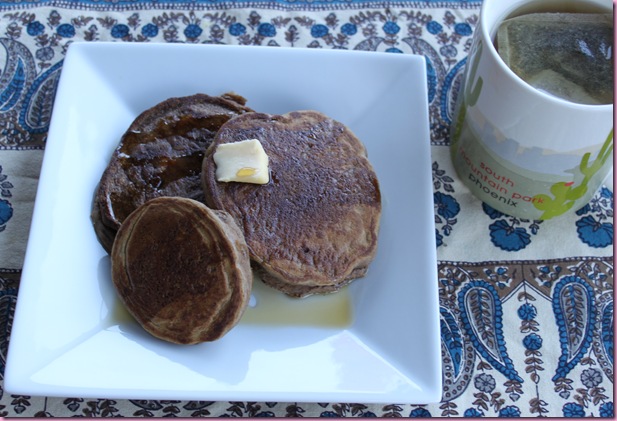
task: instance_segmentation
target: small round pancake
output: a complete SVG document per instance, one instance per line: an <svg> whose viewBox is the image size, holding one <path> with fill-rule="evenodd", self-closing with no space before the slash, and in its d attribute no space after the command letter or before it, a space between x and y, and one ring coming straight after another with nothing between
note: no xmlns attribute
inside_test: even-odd
<svg viewBox="0 0 617 421"><path fill-rule="evenodd" d="M243 230L253 264L265 283L293 297L334 292L354 279L364 276L376 252L381 211L381 195L377 176L367 157L366 149L359 139L343 124L317 111L299 111L281 115L248 113L234 117L222 126L204 157L202 179L207 206L229 212ZM269 158L270 182L264 185L217 181L213 156L219 144L258 138Z"/></svg>
<svg viewBox="0 0 617 421"><path fill-rule="evenodd" d="M127 309L145 330L154 336L173 343L190 344L216 340L226 334L240 319L249 301L252 283L252 276L248 251L242 233L231 216L225 212L212 210L196 200L176 197L163 197L150 200L131 213L119 229L111 252L112 280L117 292Z"/></svg>

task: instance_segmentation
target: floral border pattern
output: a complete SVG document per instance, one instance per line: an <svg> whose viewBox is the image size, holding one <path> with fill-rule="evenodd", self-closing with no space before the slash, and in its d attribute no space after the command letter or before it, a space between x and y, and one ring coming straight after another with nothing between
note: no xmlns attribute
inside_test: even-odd
<svg viewBox="0 0 617 421"><path fill-rule="evenodd" d="M62 60L69 44L78 41L168 42L203 43L347 49L421 54L426 57L427 62L432 140L433 145L446 145L456 91L462 72L460 57L466 54L477 19L476 14L462 20L448 10L440 17L425 13L418 9L336 12L322 12L320 21L311 15L248 10L239 14L228 11L189 11L136 12L116 15L92 16L87 13L72 13L66 18L58 9L36 9L3 13L3 18L9 22L0 40L8 55L0 85L0 116L4 122L0 132L0 148L43 148Z"/></svg>
<svg viewBox="0 0 617 421"><path fill-rule="evenodd" d="M462 409L465 417L497 416L502 417L545 416L552 412L551 405L561 402L560 413L551 415L569 417L597 416L604 417L613 416L613 402L608 392L613 387L613 334L614 320L609 308L613 309L613 268L611 259L562 260L513 263L513 262L466 264L443 262L439 265L442 326L442 346L444 358L444 399L439 407L443 412L430 411L431 416L461 416L456 398L474 389L472 405ZM556 334L561 347L561 355L556 363L547 359L544 349ZM518 333L511 331L507 335L510 339L507 347L502 335L506 326L515 326L518 318ZM552 382L557 399L546 397L546 381ZM550 317L539 320L538 314L554 313L555 321L551 326ZM552 272L552 282L546 282L548 272ZM512 342L513 337L520 337L520 343ZM517 359L516 367L510 363Z"/></svg>

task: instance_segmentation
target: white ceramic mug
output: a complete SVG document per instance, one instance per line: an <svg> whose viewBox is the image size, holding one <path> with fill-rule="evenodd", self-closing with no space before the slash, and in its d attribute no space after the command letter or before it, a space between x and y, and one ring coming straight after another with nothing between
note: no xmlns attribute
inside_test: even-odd
<svg viewBox="0 0 617 421"><path fill-rule="evenodd" d="M526 219L548 219L578 209L587 204L612 169L613 133L613 104L599 105L587 105L570 102L536 90L521 79L503 62L493 43L500 24L508 16L535 11L564 11L564 7L581 11L612 13L612 3L608 0L484 0L467 63L451 133L451 151L453 163L461 180L481 200L503 213Z"/></svg>

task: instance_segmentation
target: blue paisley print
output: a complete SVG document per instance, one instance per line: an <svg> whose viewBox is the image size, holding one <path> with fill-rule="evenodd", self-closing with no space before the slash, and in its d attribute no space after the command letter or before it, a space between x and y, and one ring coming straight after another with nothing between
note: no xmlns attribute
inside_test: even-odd
<svg viewBox="0 0 617 421"><path fill-rule="evenodd" d="M527 335L523 340L523 344L526 349L535 351L539 350L542 346L542 342L543 342L542 338L538 335L534 333Z"/></svg>
<svg viewBox="0 0 617 421"><path fill-rule="evenodd" d="M122 24L117 24L112 27L110 33L112 37L117 39L121 39L125 37L130 33L130 29L128 25ZM189 24L185 30L185 36L188 30L190 32L191 27Z"/></svg>
<svg viewBox="0 0 617 421"><path fill-rule="evenodd" d="M490 237L493 244L503 250L512 252L521 250L528 246L531 242L532 236L537 234L542 221L532 221L506 215L483 202L482 207L486 215L496 221L489 225Z"/></svg>
<svg viewBox="0 0 617 421"><path fill-rule="evenodd" d="M148 23L142 27L141 32L142 35L147 38L152 38L157 36L159 32L158 26L155 25L151 23ZM230 31L231 33L231 29L230 27ZM233 32L232 35L234 35Z"/></svg>
<svg viewBox="0 0 617 421"><path fill-rule="evenodd" d="M562 409L563 411L563 416L569 418L578 418L585 417L585 413L584 408L583 406L577 403L570 402L565 404Z"/></svg>
<svg viewBox="0 0 617 421"><path fill-rule="evenodd" d="M607 355L611 364L614 364L614 328L615 330L614 321L614 303L610 301L605 308L602 313L601 324L601 339Z"/></svg>
<svg viewBox="0 0 617 421"><path fill-rule="evenodd" d="M566 276L556 285L553 295L553 309L558 326L561 354L553 381L567 376L583 357L590 347L595 326L595 300L592 288L586 281L577 276Z"/></svg>
<svg viewBox="0 0 617 421"><path fill-rule="evenodd" d="M606 418L614 418L614 403L612 402L605 402L607 403L603 403L600 407L600 416Z"/></svg>
<svg viewBox="0 0 617 421"><path fill-rule="evenodd" d="M526 303L519 307L519 308L517 312L521 320L523 320L527 321L535 319L537 315L537 311L535 306L531 304L527 303Z"/></svg>
<svg viewBox="0 0 617 421"><path fill-rule="evenodd" d="M506 406L499 411L499 417L508 418L521 417L521 414L520 409L515 406Z"/></svg>
<svg viewBox="0 0 617 421"><path fill-rule="evenodd" d="M436 192L434 195L434 201L436 206L436 210L437 214L447 219L454 218L458 214L460 210L460 206L453 196L444 194L440 192Z"/></svg>
<svg viewBox="0 0 617 421"><path fill-rule="evenodd" d="M6 223L10 220L13 215L13 209L11 204L8 200L0 199L0 230L3 230L6 225Z"/></svg>
<svg viewBox="0 0 617 421"><path fill-rule="evenodd" d="M28 23L26 27L27 34L31 36L36 36L40 35L45 31L45 27L41 22L37 21L33 21L33 22Z"/></svg>
<svg viewBox="0 0 617 421"><path fill-rule="evenodd" d="M430 413L427 409L423 408L416 408L411 411L409 417L414 418L427 418L432 417Z"/></svg>
<svg viewBox="0 0 617 421"><path fill-rule="evenodd" d="M443 343L453 367L453 373L455 377L459 376L462 371L464 358L463 359L464 347L462 333L457 323L455 316L447 309L443 307L440 307L440 330Z"/></svg>
<svg viewBox="0 0 617 421"><path fill-rule="evenodd" d="M75 36L76 35L76 31L74 26L68 23L65 23L60 25L56 28L56 32L60 37L67 38L71 38Z"/></svg>
<svg viewBox="0 0 617 421"><path fill-rule="evenodd" d="M483 417L484 415L484 413L480 411L479 411L475 408L469 408L464 411L464 417L475 418Z"/></svg>
<svg viewBox="0 0 617 421"><path fill-rule="evenodd" d="M452 233L453 228L457 221L456 218L460 210L460 206L458 202L451 193L454 193L453 183L454 179L447 174L445 170L439 168L439 164L435 161L432 165L432 173L434 193L434 197L436 233L436 241L438 247L444 244L444 236L448 236Z"/></svg>
<svg viewBox="0 0 617 421"><path fill-rule="evenodd" d="M597 220L592 216L589 215L584 217L576 222L577 230L580 239L584 242L593 247L600 248L609 246L613 244L613 223L605 222L601 222Z"/></svg>
<svg viewBox="0 0 617 421"><path fill-rule="evenodd" d="M495 222L489 226L491 241L497 246L506 251L517 251L522 249L531 243L531 237L527 230L521 227L516 227L506 221L507 220L502 219Z"/></svg>
<svg viewBox="0 0 617 421"><path fill-rule="evenodd" d="M577 211L576 215L584 217L576 221L577 232L580 239L585 243L594 248L602 248L612 246L613 242L613 212L614 200L612 192L607 187L602 187L589 203Z"/></svg>
<svg viewBox="0 0 617 421"><path fill-rule="evenodd" d="M8 176L2 173L3 171L2 165L0 167L0 197L3 197L0 200L0 232L4 231L7 227L7 223L12 219L14 210L11 203L8 199L12 197L11 189L15 186L8 180Z"/></svg>
<svg viewBox="0 0 617 421"><path fill-rule="evenodd" d="M499 371L508 378L519 382L523 381L519 376L507 352L503 332L502 318L503 314L501 301L494 287L489 283L482 281L473 281L464 286L458 295L458 301L464 327L468 335L472 340L477 351Z"/></svg>

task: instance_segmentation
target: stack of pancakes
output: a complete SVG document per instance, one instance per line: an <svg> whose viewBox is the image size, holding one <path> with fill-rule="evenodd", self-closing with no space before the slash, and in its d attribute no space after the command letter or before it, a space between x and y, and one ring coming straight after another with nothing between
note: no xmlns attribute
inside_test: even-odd
<svg viewBox="0 0 617 421"><path fill-rule="evenodd" d="M93 208L93 223L100 242L111 253L113 282L120 297L139 323L154 336L176 343L195 343L218 339L238 322L248 302L252 280L250 267L260 274L265 283L293 297L334 292L353 280L365 275L369 264L375 256L381 211L381 199L378 181L363 144L346 126L316 111L297 111L282 115L258 113L245 106L246 99L234 94L213 97L201 95L170 99L146 111L135 120L120 142L98 187ZM265 185L217 181L213 156L219 144L258 138L269 158L270 181Z"/></svg>
<svg viewBox="0 0 617 421"><path fill-rule="evenodd" d="M123 136L102 176L96 195L93 210L93 220L98 239L109 254L115 235L125 218L139 206L156 197L168 196L189 198L204 202L200 178L203 156L221 125L232 117L252 110L245 106L246 100L238 95L228 94L219 97L197 94L192 96L168 99L141 113L132 123Z"/></svg>

